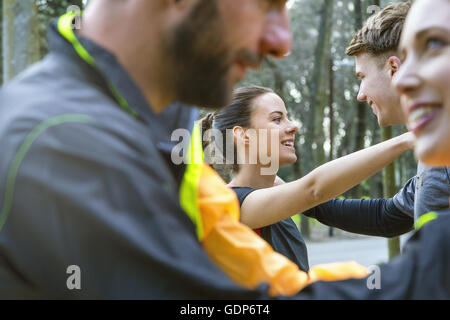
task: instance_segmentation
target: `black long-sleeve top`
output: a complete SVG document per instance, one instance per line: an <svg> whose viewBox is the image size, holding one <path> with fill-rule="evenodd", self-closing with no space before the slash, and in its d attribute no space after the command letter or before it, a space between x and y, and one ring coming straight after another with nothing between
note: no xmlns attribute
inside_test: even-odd
<svg viewBox="0 0 450 320"><path fill-rule="evenodd" d="M414 219L410 216L400 211L394 204L393 199L388 199L333 199L306 211L302 213L309 217L314 218L323 224L341 229L350 232L367 235L387 237L394 237L413 230Z"/></svg>

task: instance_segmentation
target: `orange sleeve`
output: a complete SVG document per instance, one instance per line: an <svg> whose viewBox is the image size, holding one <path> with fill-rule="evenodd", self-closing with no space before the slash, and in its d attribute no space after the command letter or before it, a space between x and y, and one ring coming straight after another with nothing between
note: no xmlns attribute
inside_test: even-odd
<svg viewBox="0 0 450 320"><path fill-rule="evenodd" d="M339 263L327 265L321 265L311 269L308 274L298 269L297 265L282 255L274 251L271 246L248 227L239 222L239 205L236 195L210 167L204 165L198 191L198 203L202 218L203 230L202 245L213 261L232 279L241 286L248 288L254 288L263 283L268 283L270 287L269 294L273 296L283 295L290 296L298 292L307 285L318 280L329 281L340 280L354 277L359 278L368 275L367 269L355 263Z"/></svg>

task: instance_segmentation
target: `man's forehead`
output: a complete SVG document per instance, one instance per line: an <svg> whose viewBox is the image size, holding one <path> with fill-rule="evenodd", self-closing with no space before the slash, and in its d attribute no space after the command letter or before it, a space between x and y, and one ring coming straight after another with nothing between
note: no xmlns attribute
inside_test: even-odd
<svg viewBox="0 0 450 320"><path fill-rule="evenodd" d="M368 53L363 52L355 56L355 72L356 74L361 73L365 71L367 67L370 62L370 58L371 58Z"/></svg>

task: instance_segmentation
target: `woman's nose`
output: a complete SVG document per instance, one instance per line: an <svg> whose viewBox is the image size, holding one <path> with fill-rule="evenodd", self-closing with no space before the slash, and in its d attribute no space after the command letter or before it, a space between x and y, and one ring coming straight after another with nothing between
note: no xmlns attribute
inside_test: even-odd
<svg viewBox="0 0 450 320"><path fill-rule="evenodd" d="M417 73L416 66L413 61L405 61L402 65L398 71L394 76L393 81L393 85L399 94L406 94L411 92L415 90L419 87L421 82L420 78Z"/></svg>
<svg viewBox="0 0 450 320"><path fill-rule="evenodd" d="M299 129L297 125L293 122L288 120L289 121L289 125L287 127L286 131L291 134L295 134Z"/></svg>

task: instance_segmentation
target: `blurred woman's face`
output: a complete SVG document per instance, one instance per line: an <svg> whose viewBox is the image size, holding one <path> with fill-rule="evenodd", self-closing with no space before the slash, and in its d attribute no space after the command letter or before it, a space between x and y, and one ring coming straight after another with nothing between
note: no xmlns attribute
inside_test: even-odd
<svg viewBox="0 0 450 320"><path fill-rule="evenodd" d="M281 166L294 163L297 159L294 146L295 138L295 134L298 130L297 126L289 120L284 102L279 96L273 93L266 93L256 98L253 102L251 120L251 129L257 129L256 133L258 137L258 153L267 146L267 152L269 157L278 157L279 166ZM272 142L271 137L278 137L277 141ZM262 137L265 131L266 138ZM260 164L260 159L257 160Z"/></svg>
<svg viewBox="0 0 450 320"><path fill-rule="evenodd" d="M416 145L416 156L426 164L440 166L450 165L450 0L419 0L413 6L406 20L400 45L400 56L403 60L402 66L394 78L394 85L401 95L402 107L407 119L408 129L414 133L417 138Z"/></svg>

